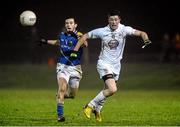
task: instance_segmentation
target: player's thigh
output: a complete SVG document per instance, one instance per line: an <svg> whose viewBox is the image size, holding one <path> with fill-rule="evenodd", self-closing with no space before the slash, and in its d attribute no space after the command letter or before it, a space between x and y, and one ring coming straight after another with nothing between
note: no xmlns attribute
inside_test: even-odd
<svg viewBox="0 0 180 127"><path fill-rule="evenodd" d="M79 88L80 80L82 80L78 77L71 77L69 81L69 86L72 88Z"/></svg>
<svg viewBox="0 0 180 127"><path fill-rule="evenodd" d="M119 78L119 77L121 66L118 62L118 64L112 64L114 65L108 64L105 62L101 60L98 60L97 69L98 72L100 76L101 79L103 76L110 75L112 74L114 79L115 79L116 82Z"/></svg>
<svg viewBox="0 0 180 127"><path fill-rule="evenodd" d="M71 88L78 88L79 87L79 84L82 77L82 71L79 71L79 69L77 69L75 66L74 68L71 68L70 73L71 76L70 75L69 84ZM80 69L80 70L82 70Z"/></svg>
<svg viewBox="0 0 180 127"><path fill-rule="evenodd" d="M112 91L113 92L117 91L117 88L115 79L111 78L110 78L106 80L105 83L108 89Z"/></svg>
<svg viewBox="0 0 180 127"><path fill-rule="evenodd" d="M111 74L113 75L113 72L110 66L110 65L107 64L103 62L99 62L98 60L97 69L97 70L101 79L102 79L103 76Z"/></svg>
<svg viewBox="0 0 180 127"><path fill-rule="evenodd" d="M68 68L63 67L66 65L60 64L58 63L56 68L57 78L58 84L61 84L61 81L59 81L63 79L67 82L65 83L68 83L70 78L70 74L67 69Z"/></svg>

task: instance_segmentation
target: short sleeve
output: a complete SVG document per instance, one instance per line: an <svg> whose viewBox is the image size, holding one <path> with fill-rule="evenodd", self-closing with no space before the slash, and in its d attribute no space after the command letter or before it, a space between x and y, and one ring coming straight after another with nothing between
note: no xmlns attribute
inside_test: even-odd
<svg viewBox="0 0 180 127"><path fill-rule="evenodd" d="M100 33L101 29L99 28L97 29L95 29L89 32L88 33L89 38L95 38L93 39L97 38L100 38L101 36L101 31Z"/></svg>
<svg viewBox="0 0 180 127"><path fill-rule="evenodd" d="M126 34L127 35L133 35L134 34L136 30L133 28L129 26L125 26L124 31Z"/></svg>

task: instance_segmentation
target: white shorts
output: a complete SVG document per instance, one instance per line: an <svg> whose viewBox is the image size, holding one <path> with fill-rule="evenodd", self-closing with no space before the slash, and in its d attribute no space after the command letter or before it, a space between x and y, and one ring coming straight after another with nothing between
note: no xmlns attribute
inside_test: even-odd
<svg viewBox="0 0 180 127"><path fill-rule="evenodd" d="M56 71L57 73L57 81L60 77L65 79L70 87L73 88L77 88L79 87L79 83L82 77L82 72L81 65L74 66L64 65L66 64L57 63Z"/></svg>
<svg viewBox="0 0 180 127"><path fill-rule="evenodd" d="M115 64L111 64L103 61L104 60L98 60L97 66L97 70L99 74L101 79L102 79L102 77L108 74L112 74L114 77L114 78L116 82L119 78L119 77L121 66L121 64L119 63Z"/></svg>

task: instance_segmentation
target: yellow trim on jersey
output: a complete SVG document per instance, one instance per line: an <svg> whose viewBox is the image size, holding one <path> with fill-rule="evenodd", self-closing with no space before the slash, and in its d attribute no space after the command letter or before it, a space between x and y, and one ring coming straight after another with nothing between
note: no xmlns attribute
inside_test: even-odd
<svg viewBox="0 0 180 127"><path fill-rule="evenodd" d="M77 36L80 37L83 35L81 32L77 32Z"/></svg>

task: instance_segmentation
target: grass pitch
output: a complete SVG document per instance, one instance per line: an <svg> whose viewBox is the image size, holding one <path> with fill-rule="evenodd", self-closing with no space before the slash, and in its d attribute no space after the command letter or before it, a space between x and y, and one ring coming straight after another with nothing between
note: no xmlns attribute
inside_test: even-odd
<svg viewBox="0 0 180 127"><path fill-rule="evenodd" d="M112 126L144 126L148 125L155 126L180 126L180 74L180 64L163 64L143 63L137 64L123 64L121 74L120 80L118 83L118 92L107 100L102 112L103 120L101 123L96 123L93 115L91 119L86 119L82 111L83 106L91 100L103 87L103 82L99 78L94 65L83 66L84 73L83 78L80 84L80 89L76 98L65 100L65 113L66 121L63 123L57 123L56 106L56 101L55 96L57 87L55 67L50 67L46 65L32 65L28 64L22 65L0 65L0 126L71 126L75 125L80 126L90 125L103 126L107 125Z"/></svg>
<svg viewBox="0 0 180 127"><path fill-rule="evenodd" d="M96 95L98 91L96 90L86 91L88 90L80 90L77 97L74 99L69 99L65 100L65 113L66 121L63 123L57 123L56 113L55 90L0 90L0 125L17 126L31 126L29 125L38 126L42 125L45 126L51 126L64 125L62 126L71 125L105 125L124 125L122 126L131 125L144 125L158 125L175 126L180 125L180 91L144 91L140 90L126 91L120 91L116 94L110 98L108 98L102 112L103 117L103 121L97 124L92 114L92 119L86 119L82 111L82 107L92 98Z"/></svg>

